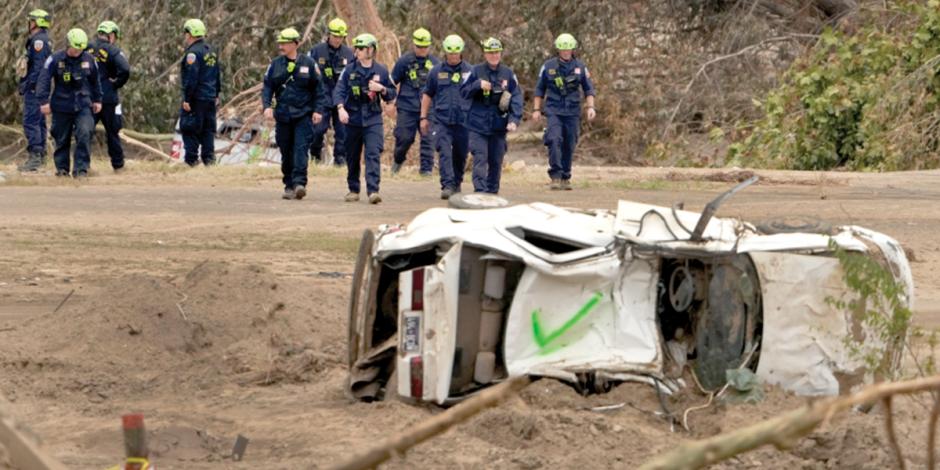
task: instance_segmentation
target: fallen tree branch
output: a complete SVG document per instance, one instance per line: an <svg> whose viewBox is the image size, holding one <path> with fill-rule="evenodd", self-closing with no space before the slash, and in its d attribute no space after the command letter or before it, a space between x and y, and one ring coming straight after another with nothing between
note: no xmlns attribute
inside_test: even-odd
<svg viewBox="0 0 940 470"><path fill-rule="evenodd" d="M401 455L409 449L420 443L444 432L453 426L470 418L487 408L497 405L531 383L531 379L527 376L513 378L485 390L478 395L463 402L447 410L412 427L406 432L385 442L363 454L359 455L340 465L336 466L334 470L356 470L373 468L386 461L396 455Z"/></svg>
<svg viewBox="0 0 940 470"><path fill-rule="evenodd" d="M0 398L0 442L6 450L11 464L16 468L35 470L66 470L65 466L50 456L43 452L38 443L22 431L22 423L18 423L10 416L6 414L5 410L9 405Z"/></svg>
<svg viewBox="0 0 940 470"><path fill-rule="evenodd" d="M149 151L173 163L179 163L179 161L171 157L171 156L156 148L144 143L125 134L125 130L122 130L119 134L119 138L123 141L135 146ZM104 130L103 126L99 124L96 128L96 130Z"/></svg>
<svg viewBox="0 0 940 470"><path fill-rule="evenodd" d="M821 399L810 405L738 430L702 440L688 442L665 454L659 456L640 467L641 470L667 469L692 469L699 468L719 462L767 444L773 444L779 449L791 447L800 438L808 434L820 424L836 413L848 409L853 406L876 401L899 394L908 394L932 390L940 388L940 375L907 381L876 384L868 387L852 395Z"/></svg>
<svg viewBox="0 0 940 470"><path fill-rule="evenodd" d="M322 4L323 0L318 0L318 1L303 34L300 45L303 45L307 43L310 38L311 33Z"/></svg>

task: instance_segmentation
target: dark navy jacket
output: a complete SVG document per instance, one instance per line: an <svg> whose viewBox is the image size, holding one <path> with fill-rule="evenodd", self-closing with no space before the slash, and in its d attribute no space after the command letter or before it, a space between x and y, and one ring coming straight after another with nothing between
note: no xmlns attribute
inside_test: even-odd
<svg viewBox="0 0 940 470"><path fill-rule="evenodd" d="M343 104L350 116L348 125L366 127L382 124L382 111L380 99L388 102L396 98L396 91L385 66L374 61L371 68L364 67L356 61L345 68L338 81L333 94L333 103L337 105ZM381 95L368 92L368 82L376 78L378 82L386 88L386 95Z"/></svg>
<svg viewBox="0 0 940 470"><path fill-rule="evenodd" d="M424 94L429 96L432 100L431 116L434 121L440 124L452 125L465 124L466 112L470 105L470 101L462 96L460 90L461 84L470 76L471 66L462 60L457 66L452 66L444 62L431 69L428 80L423 91Z"/></svg>
<svg viewBox="0 0 940 470"><path fill-rule="evenodd" d="M400 57L391 71L391 80L400 87L396 104L396 108L401 111L419 112L422 91L429 78L431 69L442 61L430 54L423 58L418 58L414 52L410 51Z"/></svg>
<svg viewBox="0 0 940 470"><path fill-rule="evenodd" d="M535 90L535 96L545 98L544 109L545 113L566 116L579 116L581 111L582 90L585 96L595 96L595 90L587 68L577 57L565 62L556 57L545 62L540 71Z"/></svg>
<svg viewBox="0 0 940 470"><path fill-rule="evenodd" d="M325 89L318 68L314 59L306 55L298 54L295 61L291 61L285 56L280 56L274 59L268 68L263 81L262 102L264 108L272 107L272 98L274 98L274 116L277 121L288 122L303 117L308 117L315 112L323 114L327 113L329 105Z"/></svg>
<svg viewBox="0 0 940 470"><path fill-rule="evenodd" d="M91 108L92 103L102 101L102 95L98 72L94 57L83 51L80 56L74 58L69 57L64 49L55 53L47 59L46 64L41 73L36 88L36 95L41 105L50 104L53 112L76 114L83 108Z"/></svg>
<svg viewBox="0 0 940 470"><path fill-rule="evenodd" d="M48 36L47 30L41 28L39 31L28 37L25 45L27 66L26 74L20 78L19 87L19 93L22 95L29 91L35 91L40 74L48 57L52 54L52 45Z"/></svg>
<svg viewBox="0 0 940 470"><path fill-rule="evenodd" d="M199 39L187 48L180 66L181 72L182 100L191 104L195 101L215 101L221 91L221 64L217 54L211 46L203 39Z"/></svg>
<svg viewBox="0 0 940 470"><path fill-rule="evenodd" d="M472 67L470 75L461 86L461 95L466 99L470 99L470 105L466 119L466 126L468 130L487 135L494 133L505 132L509 121L517 124L521 121L523 110L523 93L514 74L511 69L500 63L495 70L485 62ZM511 99L508 111L504 113L497 108L502 93L511 93ZM482 90L480 86L481 79L492 82L493 90L487 93Z"/></svg>
<svg viewBox="0 0 940 470"><path fill-rule="evenodd" d="M333 106L332 99L332 94L339 77L347 65L352 64L355 60L355 55L353 50L345 44L341 44L339 48L334 49L326 42L322 42L313 47L308 54L316 63L320 70L330 103L331 108Z"/></svg>
<svg viewBox="0 0 940 470"><path fill-rule="evenodd" d="M120 103L118 90L124 86L130 77L130 66L126 56L119 47L105 40L97 39L91 42L87 51L96 58L99 72L103 97L101 103L112 104Z"/></svg>

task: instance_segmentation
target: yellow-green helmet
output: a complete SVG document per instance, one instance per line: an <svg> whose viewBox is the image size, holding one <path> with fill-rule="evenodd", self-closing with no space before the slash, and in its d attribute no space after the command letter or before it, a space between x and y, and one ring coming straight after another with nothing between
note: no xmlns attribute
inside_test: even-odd
<svg viewBox="0 0 940 470"><path fill-rule="evenodd" d="M366 32L355 37L353 41L353 46L356 48L371 47L375 50L377 50L377 40L375 36Z"/></svg>
<svg viewBox="0 0 940 470"><path fill-rule="evenodd" d="M577 48L577 41L572 35L567 33L563 33L558 36L555 41L555 48L558 50L573 50Z"/></svg>
<svg viewBox="0 0 940 470"><path fill-rule="evenodd" d="M489 37L482 42L482 47L484 52L498 52L503 51L503 46L500 40L493 37Z"/></svg>
<svg viewBox="0 0 940 470"><path fill-rule="evenodd" d="M460 36L455 34L451 34L446 37L443 42L443 48L446 53L460 53L463 51L465 44L463 40Z"/></svg>
<svg viewBox="0 0 940 470"><path fill-rule="evenodd" d="M97 31L98 33L109 34L114 33L117 37L121 36L120 28L114 21L106 20L99 24Z"/></svg>
<svg viewBox="0 0 940 470"><path fill-rule="evenodd" d="M76 28L70 29L67 34L67 40L70 48L85 50L87 46L88 42L88 38L86 33L82 29Z"/></svg>
<svg viewBox="0 0 940 470"><path fill-rule="evenodd" d="M290 27L281 31L278 36L277 41L279 43L287 43L292 42L299 43L301 38L300 33L294 28Z"/></svg>
<svg viewBox="0 0 940 470"><path fill-rule="evenodd" d="M35 22L38 27L45 28L49 28L51 24L51 15L47 11L40 9L36 9L29 12L27 16L27 19Z"/></svg>
<svg viewBox="0 0 940 470"><path fill-rule="evenodd" d="M206 34L206 26L201 20L197 19L188 19L184 24L184 32L188 33L194 37L204 37Z"/></svg>
<svg viewBox="0 0 940 470"><path fill-rule="evenodd" d="M342 37L346 37L348 34L348 27L345 21L339 18L333 18L328 24L328 30L331 35Z"/></svg>
<svg viewBox="0 0 940 470"><path fill-rule="evenodd" d="M423 47L429 47L432 43L432 38L431 34L426 28L420 28L415 30L413 34L413 42L416 46Z"/></svg>

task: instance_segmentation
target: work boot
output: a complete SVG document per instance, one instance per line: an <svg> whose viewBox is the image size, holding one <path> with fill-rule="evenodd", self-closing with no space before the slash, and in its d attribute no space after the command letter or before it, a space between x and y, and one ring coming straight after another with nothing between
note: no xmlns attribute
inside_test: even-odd
<svg viewBox="0 0 940 470"><path fill-rule="evenodd" d="M56 177L69 177L70 175L68 170L62 169L57 169L56 173Z"/></svg>
<svg viewBox="0 0 940 470"><path fill-rule="evenodd" d="M125 172L125 167L122 166L122 167L113 168L113 172L116 174L121 174Z"/></svg>
<svg viewBox="0 0 940 470"><path fill-rule="evenodd" d="M359 201L360 198L359 193L355 192L349 192L345 195L344 200L346 202L355 202Z"/></svg>
<svg viewBox="0 0 940 470"><path fill-rule="evenodd" d="M561 190L563 189L562 184L562 179L552 178L551 180L550 189L553 190Z"/></svg>
<svg viewBox="0 0 940 470"><path fill-rule="evenodd" d="M73 176L77 179L85 179L89 176L88 175L87 171L83 170L79 171Z"/></svg>
<svg viewBox="0 0 940 470"><path fill-rule="evenodd" d="M398 174L401 169L403 163L393 162L391 169L392 174Z"/></svg>
<svg viewBox="0 0 940 470"><path fill-rule="evenodd" d="M449 188L445 188L441 191L440 198L443 200L448 200L455 192L453 189Z"/></svg>
<svg viewBox="0 0 940 470"><path fill-rule="evenodd" d="M421 171L423 172L419 172L419 176L423 177L424 178L428 178L432 176L432 172L430 171Z"/></svg>
<svg viewBox="0 0 940 470"><path fill-rule="evenodd" d="M562 180L561 181L561 189L568 191L573 190L570 179L564 179Z"/></svg>
<svg viewBox="0 0 940 470"><path fill-rule="evenodd" d="M306 195L306 191L305 186L301 185L297 185L294 189L294 194L296 199L299 200L303 199Z"/></svg>
<svg viewBox="0 0 940 470"><path fill-rule="evenodd" d="M291 188L285 188L285 189L282 195L282 199L287 200L291 200L295 198L295 190Z"/></svg>
<svg viewBox="0 0 940 470"><path fill-rule="evenodd" d="M23 164L18 167L18 171L23 172L37 172L42 165L42 155L36 152L29 152L28 158Z"/></svg>
<svg viewBox="0 0 940 470"><path fill-rule="evenodd" d="M379 204L382 200L382 199L379 194L380 193L371 193L368 198L370 204Z"/></svg>

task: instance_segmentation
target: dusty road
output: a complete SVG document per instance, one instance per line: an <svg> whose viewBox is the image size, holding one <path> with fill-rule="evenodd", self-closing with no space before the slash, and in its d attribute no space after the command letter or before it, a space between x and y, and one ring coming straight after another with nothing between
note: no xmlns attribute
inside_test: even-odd
<svg viewBox="0 0 940 470"><path fill-rule="evenodd" d="M353 259L361 230L383 223L406 222L427 207L442 206L436 182L412 176L384 177L381 206L343 203L344 177L335 170L316 168L307 200L280 201L278 172L273 168L186 170L142 163L121 176L102 174L78 185L42 175L13 179L0 186L0 393L45 441L54 455L73 468L104 468L117 462L121 453L120 414L135 410L146 415L160 468L321 468L340 462L354 451L439 412L398 403L359 404L343 396L345 307ZM606 395L583 398L564 386L544 379L498 410L491 410L389 465L393 468L572 468L630 468L687 437L656 415L656 395L645 386L625 384ZM940 328L940 172L873 174L759 172L766 179L729 200L718 214L756 220L791 215L814 215L838 224L851 222L890 234L911 250L917 291L915 324L928 328ZM542 201L577 207L614 208L618 197L667 206L682 200L693 211L733 184L734 173L708 170L577 168L575 192L549 192L542 168L531 166L505 175L503 195L514 202ZM877 411L843 417L787 453L764 450L729 463L727 468L882 468L893 464L883 437L883 419ZM730 429L799 405L803 400L773 391L762 405L712 408L691 418L694 437ZM922 403L905 399L898 407L899 437L912 467L924 466L924 411ZM227 458L237 433L252 439L243 463ZM627 402L625 407L607 414L590 411L590 406ZM678 411L705 399L689 395L672 403Z"/></svg>

